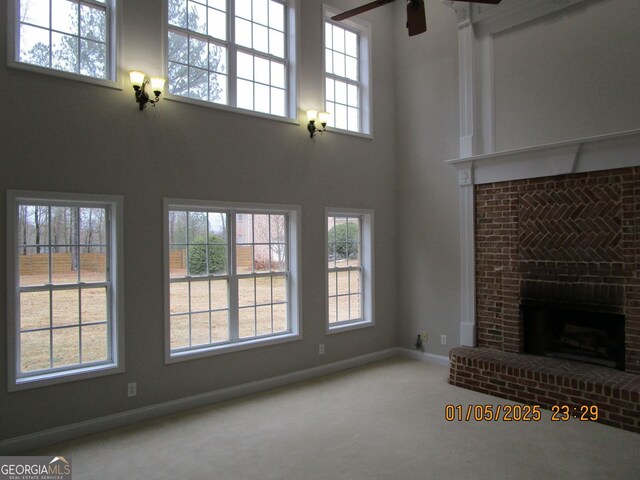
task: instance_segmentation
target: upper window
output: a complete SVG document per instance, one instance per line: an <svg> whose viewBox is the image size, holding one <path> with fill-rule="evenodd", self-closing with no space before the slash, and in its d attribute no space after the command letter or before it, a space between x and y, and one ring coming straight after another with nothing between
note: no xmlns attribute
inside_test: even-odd
<svg viewBox="0 0 640 480"><path fill-rule="evenodd" d="M328 265L327 272L327 323L329 332L370 325L374 324L373 309L373 263L372 250L373 215L372 211L332 209L328 209L326 215L326 240Z"/></svg>
<svg viewBox="0 0 640 480"><path fill-rule="evenodd" d="M297 210L289 208L215 204L210 203L166 201L167 249L166 253L168 298L167 324L169 359L195 353L207 354L296 338L298 334L297 291L298 268L297 253Z"/></svg>
<svg viewBox="0 0 640 480"><path fill-rule="evenodd" d="M168 0L168 35L167 50L168 90L170 94L282 117L294 117L296 113L292 80L293 30L291 3L285 0Z"/></svg>
<svg viewBox="0 0 640 480"><path fill-rule="evenodd" d="M115 59L114 24L115 0L13 0L15 10L15 38L14 58L15 62L88 77L101 80L115 80Z"/></svg>
<svg viewBox="0 0 640 480"><path fill-rule="evenodd" d="M119 304L117 298L119 241L116 227L119 200L112 197L44 195L9 191L10 210L9 225L12 241L10 245L10 270L12 279L9 297L13 331L9 338L9 349L15 367L10 369L11 387L51 383L82 374L92 375L102 371L116 369L119 365L119 333L123 327L119 323Z"/></svg>
<svg viewBox="0 0 640 480"><path fill-rule="evenodd" d="M350 20L339 22L334 22L329 19L338 12L325 6L324 40L325 78L325 110L330 113L328 125L334 128L359 133L370 134L369 105L369 43L370 31L369 27L362 23Z"/></svg>

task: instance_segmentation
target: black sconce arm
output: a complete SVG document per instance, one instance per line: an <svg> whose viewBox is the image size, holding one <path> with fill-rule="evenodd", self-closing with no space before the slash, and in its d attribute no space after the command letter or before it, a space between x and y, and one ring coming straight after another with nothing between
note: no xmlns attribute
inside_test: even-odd
<svg viewBox="0 0 640 480"><path fill-rule="evenodd" d="M307 128L310 134L310 138L313 138L316 133L319 132L322 134L326 131L326 123L321 123L321 128L317 128L315 124L315 120L310 120L308 123Z"/></svg>
<svg viewBox="0 0 640 480"><path fill-rule="evenodd" d="M159 98L162 92L157 90L152 93L155 95L155 99L150 99L149 94L145 90L145 86L150 83L148 80L143 83L141 87L136 85L133 86L135 95L136 101L139 105L139 109L142 110L145 108L147 103L151 103L154 107L159 102Z"/></svg>

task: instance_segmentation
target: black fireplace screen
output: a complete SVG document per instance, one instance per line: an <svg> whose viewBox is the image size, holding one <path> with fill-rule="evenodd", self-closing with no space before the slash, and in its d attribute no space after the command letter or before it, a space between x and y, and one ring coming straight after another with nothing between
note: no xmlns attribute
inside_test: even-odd
<svg viewBox="0 0 640 480"><path fill-rule="evenodd" d="M573 307L558 305L521 305L524 331L524 353L561 358L595 364L624 370L624 332L625 318L623 314L613 313L594 310L582 310L579 306Z"/></svg>

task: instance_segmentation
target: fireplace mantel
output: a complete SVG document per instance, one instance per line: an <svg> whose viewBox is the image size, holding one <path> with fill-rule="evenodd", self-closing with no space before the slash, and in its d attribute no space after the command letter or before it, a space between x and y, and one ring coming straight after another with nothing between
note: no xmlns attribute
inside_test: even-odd
<svg viewBox="0 0 640 480"><path fill-rule="evenodd" d="M513 150L449 160L445 162L459 169L459 186L568 174L636 166L640 165L640 129L629 131Z"/></svg>
<svg viewBox="0 0 640 480"><path fill-rule="evenodd" d="M474 218L474 185L481 184L595 171L640 166L640 129L629 131L509 151L478 155L449 160L445 162L458 170L458 181L460 188L461 276L461 307L460 344L466 346L476 346L475 271Z"/></svg>

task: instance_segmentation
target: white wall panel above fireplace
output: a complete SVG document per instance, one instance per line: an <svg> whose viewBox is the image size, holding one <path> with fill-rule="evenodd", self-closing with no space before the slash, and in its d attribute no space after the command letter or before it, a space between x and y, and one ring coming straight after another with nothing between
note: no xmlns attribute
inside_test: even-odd
<svg viewBox="0 0 640 480"><path fill-rule="evenodd" d="M460 89L460 157L520 148L640 128L640 97L634 95L636 80L640 74L640 59L636 51L640 36L634 20L640 13L640 2L632 0L504 0L498 5L483 5L447 1L443 3L455 8L458 20Z"/></svg>

